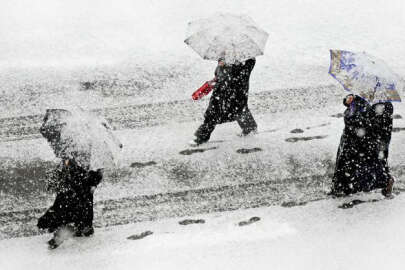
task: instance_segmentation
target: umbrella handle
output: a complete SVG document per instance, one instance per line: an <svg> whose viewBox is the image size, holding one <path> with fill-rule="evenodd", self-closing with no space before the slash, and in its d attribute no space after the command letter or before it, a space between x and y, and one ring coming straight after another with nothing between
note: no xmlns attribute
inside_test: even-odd
<svg viewBox="0 0 405 270"><path fill-rule="evenodd" d="M376 87L375 85L374 90L372 100L374 100L376 92L378 87L382 85L381 84L379 79L376 75Z"/></svg>
<svg viewBox="0 0 405 270"><path fill-rule="evenodd" d="M214 86L217 81L217 77L212 78L214 79L208 81L208 83L210 86Z"/></svg>

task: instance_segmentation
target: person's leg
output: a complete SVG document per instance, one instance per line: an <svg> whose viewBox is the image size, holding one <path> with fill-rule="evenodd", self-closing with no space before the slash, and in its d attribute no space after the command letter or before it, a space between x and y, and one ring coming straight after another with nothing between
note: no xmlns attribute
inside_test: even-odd
<svg viewBox="0 0 405 270"><path fill-rule="evenodd" d="M75 193L71 191L66 192L57 194L57 196L53 205L39 220L37 226L41 229L48 229L48 231L54 233L52 238L48 241L48 245L50 249L54 249L58 247L65 240L73 235L74 231L74 227L70 225L74 220L75 206Z"/></svg>
<svg viewBox="0 0 405 270"><path fill-rule="evenodd" d="M69 205L68 202L71 196L67 193L58 193L55 199L54 203L38 220L37 227L40 229L47 229L51 233L58 229L58 227L62 226L68 223L67 209Z"/></svg>
<svg viewBox="0 0 405 270"><path fill-rule="evenodd" d="M242 135L248 135L249 133L257 131L257 124L252 115L248 107L245 107L242 112L240 116L236 119L238 123L242 130Z"/></svg>
<svg viewBox="0 0 405 270"><path fill-rule="evenodd" d="M76 230L76 236L89 236L93 234L94 234L93 221L94 214L93 207L93 195L90 191L90 189L89 189L81 195L80 201L77 210L78 214L78 218L75 222Z"/></svg>
<svg viewBox="0 0 405 270"><path fill-rule="evenodd" d="M75 229L72 225L68 224L66 225L64 225L57 228L54 233L53 238L48 241L48 245L49 249L54 249L61 245L64 241L74 236Z"/></svg>
<svg viewBox="0 0 405 270"><path fill-rule="evenodd" d="M332 185L331 192L328 194L332 195L337 196L337 197L347 195L351 193L354 193L354 187L351 185L350 180L345 172L341 172L343 171L339 169L337 170L336 170L332 179Z"/></svg>
<svg viewBox="0 0 405 270"><path fill-rule="evenodd" d="M384 157L381 161L383 167L384 173L385 178L387 179L386 183L382 189L381 192L385 197L391 197L392 195L393 187L395 182L395 178L390 174L390 169L388 165L388 150L387 148L384 152Z"/></svg>
<svg viewBox="0 0 405 270"><path fill-rule="evenodd" d="M195 139L194 140L196 144L201 144L206 142L209 141L211 134L214 130L216 125L214 122L209 120L210 119L205 118L204 123L198 128L194 134L195 135Z"/></svg>
<svg viewBox="0 0 405 270"><path fill-rule="evenodd" d="M341 138L337 153L335 165L335 169L334 174L332 180L332 186L329 195L339 196L343 196L354 192L351 183L351 179L353 179L355 175L356 167L354 160L355 158L351 152L351 147L347 145L348 139L344 133Z"/></svg>
<svg viewBox="0 0 405 270"><path fill-rule="evenodd" d="M395 182L395 178L391 176L391 178L389 178L388 183L381 191L382 195L386 197L392 197L393 195L392 196L393 187Z"/></svg>
<svg viewBox="0 0 405 270"><path fill-rule="evenodd" d="M38 220L37 225L38 228L42 230L49 230L47 231L51 233L53 232L62 224L59 222L54 209L52 208L54 207L50 207L45 213L45 214L41 216Z"/></svg>

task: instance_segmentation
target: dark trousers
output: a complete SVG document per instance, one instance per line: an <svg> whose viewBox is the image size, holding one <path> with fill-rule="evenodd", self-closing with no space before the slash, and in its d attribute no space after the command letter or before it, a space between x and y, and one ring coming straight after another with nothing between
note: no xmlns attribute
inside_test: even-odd
<svg viewBox="0 0 405 270"><path fill-rule="evenodd" d="M257 124L252 115L249 109L246 107L242 112L242 113L235 118L235 119L241 128L242 130L242 134L245 135L257 130ZM198 143L200 143L207 142L210 138L211 134L214 130L216 125L218 124L216 119L212 119L209 117L205 117L203 124L198 128L194 135L195 135L197 139L196 139Z"/></svg>
<svg viewBox="0 0 405 270"><path fill-rule="evenodd" d="M382 163L384 168L384 172L387 176L387 178L391 179L393 178L391 174L390 173L390 169L388 165L388 157L389 151L388 149L383 151L384 154L384 158L383 159L379 159L381 163Z"/></svg>
<svg viewBox="0 0 405 270"><path fill-rule="evenodd" d="M90 191L90 188L79 192L75 192L71 190L57 194L54 204L46 211L44 215L39 218L37 226L41 229L48 229L49 232L53 232L59 228L59 227L73 223L77 231L87 227L92 227L93 219L93 195Z"/></svg>

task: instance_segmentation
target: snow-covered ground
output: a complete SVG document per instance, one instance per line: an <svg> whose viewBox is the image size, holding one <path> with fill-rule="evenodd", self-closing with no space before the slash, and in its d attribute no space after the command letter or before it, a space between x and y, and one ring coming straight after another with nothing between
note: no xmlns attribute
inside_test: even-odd
<svg viewBox="0 0 405 270"><path fill-rule="evenodd" d="M341 105L336 107L328 107L319 111L309 110L300 110L300 116L293 112L272 113L257 115L259 134L243 138L235 136L240 130L236 123L221 125L213 132L212 142L197 148L188 148L187 141L199 123L178 123L133 130L124 130L115 132L125 146L118 171L108 175L96 192L95 221L96 227L175 216L183 216L189 213L200 213L261 205L278 205L307 203L311 201L326 198L325 193L330 189L330 175L333 171L335 156L343 126L342 118L330 117L343 109ZM45 180L35 175L35 170L29 167L36 162L42 163L54 160L53 152L44 139L0 143L0 159L11 158L9 168L17 173L24 170L26 175L32 172L32 177L23 178L32 183L26 183L33 190L27 190L23 183L13 185L16 189L0 194L4 222L0 227L0 240L15 235L31 235L36 232L35 224L44 207L48 207L52 202L53 196L45 193L43 185L34 182ZM390 163L393 175L397 177L396 189L404 191L404 163L403 131L393 133L390 155ZM256 187L254 195L247 189L246 194L218 192L211 189L225 186L256 185L260 187L263 183L267 183L264 191ZM204 192L208 194L213 193L211 201L188 193L166 196L165 194L186 191ZM405 127L404 119L394 119L394 126L398 128ZM240 149L248 149L260 148L256 153L240 154ZM185 150L208 150L204 152L185 155L180 153ZM163 201L141 196L163 194ZM395 115L405 115L405 110L396 105ZM184 196L189 205L172 197ZM111 206L107 205L109 200L115 200ZM21 164L16 169L13 161ZM302 133L292 133L300 129ZM140 166L149 162L153 164ZM25 219L22 215L29 215Z"/></svg>
<svg viewBox="0 0 405 270"><path fill-rule="evenodd" d="M312 193L323 192L329 190L330 180L328 174L332 173L336 153L343 127L343 119L331 116L343 111L344 107L340 106L325 108L318 111L310 110L300 110L298 116L296 111L256 115L260 134L243 138L236 136L241 130L235 122L218 126L208 144L203 145L198 149L210 149L205 152L185 156L179 152L190 148L188 143L199 123L177 123L140 129L131 129L114 132L124 145L119 164L120 177L114 180L115 174L107 174L105 180L98 190L96 200L103 200L130 196L170 192L265 181L283 182L283 179L321 175L326 177ZM13 162L22 162L19 166L20 170L34 162L47 162L56 160L52 150L44 138L0 143L0 159L10 161L9 169L14 167ZM398 185L403 187L403 166L405 150L402 146L405 131L393 132L389 162L398 181ZM39 194L32 189L32 194L20 197L16 206L15 195L8 198L7 194L0 194L3 201L1 209L9 211L21 210L33 207L46 207L50 201L35 197ZM305 187L297 188L293 184L285 195L286 199L293 197L297 199L305 194ZM405 119L394 119L394 128L405 128ZM247 154L239 154L237 149L251 149L260 148L258 152ZM405 109L396 104L395 114L405 116ZM151 166L138 167L131 164L153 162ZM300 133L291 133L300 128ZM33 178L38 181L43 179Z"/></svg>
<svg viewBox="0 0 405 270"><path fill-rule="evenodd" d="M404 251L405 231L403 227L405 220L404 207L405 199L403 195L391 200L384 200L358 205L350 209L342 209L337 207L350 198L323 201L286 209L278 206L188 217L192 219L205 219L205 224L178 225L180 218L118 226L97 230L93 237L85 239L70 239L56 250L48 251L46 245L49 236L41 236L0 241L0 269L58 269L62 270L99 269L276 269L346 270L370 269L403 269L405 262ZM139 240L127 240L128 236L141 233L147 231L153 231L151 235ZM238 226L239 222L247 220L254 216L259 217L260 221L244 226ZM370 199L371 195L358 195L349 199Z"/></svg>
<svg viewBox="0 0 405 270"><path fill-rule="evenodd" d="M274 194L257 194L266 197L271 205L280 205L284 202L308 203L300 207L288 208L277 206L200 215L193 218L205 218L206 224L179 226L180 217L120 226L97 228L94 238L70 240L53 252L46 249L47 235L0 240L0 269L244 269L251 267L266 269L401 269L405 264L403 243L405 239L403 194L394 199L362 204L346 210L338 208L345 200L381 198L378 193L364 194L342 199L327 199L307 204L329 189L329 178L343 126L343 119L330 116L343 111L340 99L346 94L342 89L341 96L330 92L330 102L323 106L318 106L327 96L311 90L322 85L338 85L327 73L329 65L329 49L364 50L384 60L401 76L405 77L405 2L401 0L337 1L328 0L264 1L205 0L191 1L106 1L51 1L5 0L0 2L0 117L41 114L49 107L79 105L85 108L119 107L125 105L146 104L190 99L190 93L213 75L215 63L203 61L183 43L187 21L222 11L248 14L270 34L265 55L259 57L251 78L251 93L269 91L279 104L292 104L281 110L253 111L261 131L254 137L240 138L235 135L240 130L234 122L216 128L210 143L199 148L211 150L190 155L180 154L199 123L185 116L186 121L170 121L162 125L115 131L125 145L118 173L108 175L95 194L97 202L130 197L269 181L275 184ZM2 169L10 167L33 187L38 172L21 168L27 165L40 164L42 169L55 161L51 150L44 139L0 142L0 156ZM36 209L50 205L53 197L39 193L13 194L0 191L0 239L9 238L8 225L2 220L9 212ZM403 146L403 131L393 133L390 155L390 165L398 178L397 187L403 188L405 153ZM169 204L149 212L157 217L173 216ZM33 221L40 212L34 212L34 217L19 216L21 222L18 226L35 228ZM125 237L148 230L155 233L141 240L131 241ZM296 177L321 175L316 183L290 181ZM285 93L288 89L308 87L304 98ZM259 215L259 222L239 228L236 223ZM96 204L96 226L103 226L103 213ZM405 117L405 110L401 104L395 104L395 113ZM394 127L405 128L404 118L394 119ZM239 149L261 148L255 153L239 154ZM137 208L127 214L131 217L138 215ZM144 164L154 161L146 167L137 166L136 162ZM290 133L295 129L302 129L303 133Z"/></svg>

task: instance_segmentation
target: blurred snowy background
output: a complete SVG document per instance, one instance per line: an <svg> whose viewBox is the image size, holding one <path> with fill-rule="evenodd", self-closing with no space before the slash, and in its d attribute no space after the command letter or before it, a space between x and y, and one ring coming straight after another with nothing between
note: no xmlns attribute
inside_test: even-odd
<svg viewBox="0 0 405 270"><path fill-rule="evenodd" d="M204 61L183 43L187 23L194 19L208 16L216 12L244 13L250 16L270 34L264 57L259 57L251 81L251 91L256 92L307 86L337 84L326 72L329 65L329 49L344 49L352 51L365 51L384 60L400 75L405 75L405 63L401 59L405 53L405 15L405 4L400 0L381 1L377 0L365 1L319 1L313 0L291 1L188 1L184 0L168 1L90 1L51 1L16 1L2 0L0 12L0 89L1 93L0 106L2 116L25 115L43 113L46 107L64 104L78 104L87 107L115 106L119 104L147 103L189 98L191 91L212 76L215 63Z"/></svg>

